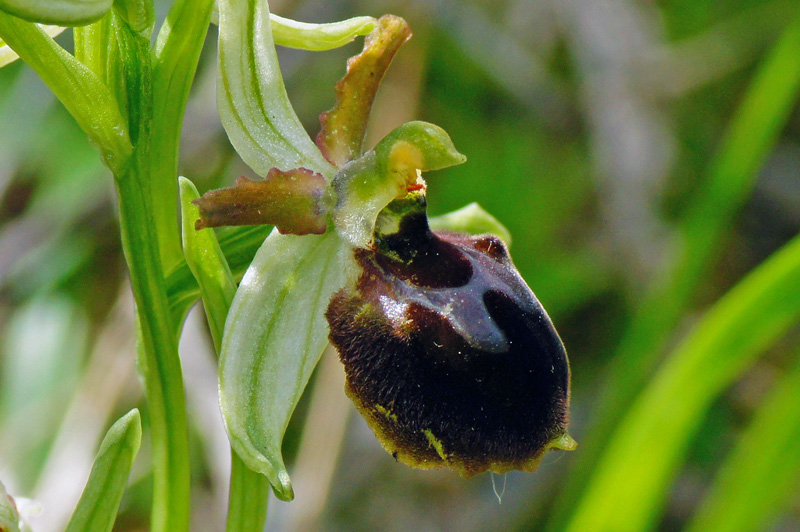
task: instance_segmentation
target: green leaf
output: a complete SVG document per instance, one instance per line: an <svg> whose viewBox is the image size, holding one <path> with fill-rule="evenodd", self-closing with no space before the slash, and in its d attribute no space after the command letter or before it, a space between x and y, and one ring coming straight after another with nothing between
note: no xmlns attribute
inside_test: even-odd
<svg viewBox="0 0 800 532"><path fill-rule="evenodd" d="M141 426L139 411L134 409L120 419L110 428L102 442L83 493L67 527L66 532L96 532L111 531L127 481L133 461L138 451L141 440Z"/></svg>
<svg viewBox="0 0 800 532"><path fill-rule="evenodd" d="M567 531L631 532L651 529L654 524L672 479L681 465L686 449L714 400L749 367L758 356L800 319L800 237L797 237L750 274L716 304L672 354L648 386L632 405L604 452L584 496L576 507Z"/></svg>
<svg viewBox="0 0 800 532"><path fill-rule="evenodd" d="M280 71L271 33L270 14L265 0L219 0L220 14L218 52L219 57L218 102L220 118L234 147L241 157L257 174L265 177L272 167L282 170L306 168L330 178L336 170L324 158L303 128L289 102Z"/></svg>
<svg viewBox="0 0 800 532"><path fill-rule="evenodd" d="M290 501L294 496L281 453L282 439L290 418L318 360L327 344L328 328L324 314L332 294L345 284L347 272L355 273L351 255L334 232L318 236L281 235L274 229L257 254L242 281L230 310L223 339L220 366L221 407L232 446L248 467L267 476L279 498Z"/></svg>
<svg viewBox="0 0 800 532"><path fill-rule="evenodd" d="M339 167L363 154L363 143L372 104L384 75L398 50L410 38L411 33L407 24L402 18L389 15L380 18L377 28L365 40L363 51L349 60L347 64L347 74L336 85L336 103L334 108L320 116L321 130L315 141L328 160Z"/></svg>
<svg viewBox="0 0 800 532"><path fill-rule="evenodd" d="M4 41L0 40L0 68L15 61L19 57L17 53L7 45ZM40 25L47 35L51 37L55 37L63 32L67 28L63 26Z"/></svg>
<svg viewBox="0 0 800 532"><path fill-rule="evenodd" d="M796 362L794 367L779 381L757 410L750 425L739 439L734 449L727 458L696 515L685 530L689 532L738 532L768 530L769 519L775 517L783 507L792 501L800 475L800 411L800 363Z"/></svg>
<svg viewBox="0 0 800 532"><path fill-rule="evenodd" d="M352 41L355 37L368 34L376 27L377 21L372 17L365 16L355 17L342 21L331 23L317 24L300 22L270 14L270 18L273 37L275 44L287 47L313 51L325 51L343 46Z"/></svg>
<svg viewBox="0 0 800 532"><path fill-rule="evenodd" d="M398 127L381 140L375 148L344 167L335 176L333 186L338 198L333 217L336 229L345 241L352 246L366 248L371 244L378 214L395 199L404 197L409 191L424 189L425 185L420 172L436 170L463 163L467 159L456 150L450 138L444 130L435 125L419 121L412 121Z"/></svg>
<svg viewBox="0 0 800 532"><path fill-rule="evenodd" d="M65 26L81 26L99 19L112 8L113 0L0 0L0 10L4 11L27 21Z"/></svg>
<svg viewBox="0 0 800 532"><path fill-rule="evenodd" d="M199 285L207 317L216 348L219 353L225 320L236 290L236 284L227 262L222 252L213 229L195 230L195 223L199 217L199 208L191 203L200 197L192 182L181 176L179 181L182 211L182 237L184 254L188 265Z"/></svg>
<svg viewBox="0 0 800 532"><path fill-rule="evenodd" d="M596 422L583 440L582 452L578 454L574 468L556 503L555 517L550 520L548 530L562 532L567 515L572 511L604 444L614 431L624 411L642 388L663 355L664 346L712 268L736 215L751 192L760 168L775 145L795 106L800 88L800 19L796 18L786 29L769 54L765 57L731 120L721 146L708 168L708 174L679 226L680 233L672 263L665 270L665 275L655 278L621 340L607 372L606 380L614 385L606 386L607 393L600 397L592 417Z"/></svg>
<svg viewBox="0 0 800 532"><path fill-rule="evenodd" d="M478 203L472 203L464 207L455 211L440 216L429 218L429 224L430 228L436 230L444 230L460 232L464 232L475 235L484 234L492 234L502 239L506 245L510 247L511 243L511 235L507 228L503 225L495 218L481 207Z"/></svg>
<svg viewBox="0 0 800 532"><path fill-rule="evenodd" d="M39 26L0 12L0 36L41 78L63 104L95 145L99 147L105 163L112 170L119 171L133 152L126 123L114 97L103 82L85 66L62 48Z"/></svg>

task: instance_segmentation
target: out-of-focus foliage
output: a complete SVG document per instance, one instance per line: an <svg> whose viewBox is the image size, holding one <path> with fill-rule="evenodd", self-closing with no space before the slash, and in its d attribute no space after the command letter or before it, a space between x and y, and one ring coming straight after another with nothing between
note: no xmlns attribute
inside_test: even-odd
<svg viewBox="0 0 800 532"><path fill-rule="evenodd" d="M415 36L397 55L375 103L367 147L404 121L421 118L444 127L468 163L428 175L430 210L437 215L477 201L512 233L514 262L553 318L570 354L573 387L571 432L581 445L575 453L549 457L536 474L509 473L501 507L486 475L466 481L447 471L413 471L391 460L344 400L339 367L327 352L288 430L283 454L293 478L296 501L270 505L269 530L561 530L613 486L596 473L598 462L608 469L628 458L606 454L620 447L641 463L662 444L605 446L652 423L675 428L669 471L656 479L646 467L624 470L633 485L645 486L656 499L627 501L629 511L647 510L642 522L658 530L776 530L800 529L800 472L797 399L797 292L762 275L768 258L792 239L800 227L799 8L794 0L680 0L669 2L562 0L433 0L329 2L271 1L272 13L314 23L391 12L406 18ZM28 68L18 62L0 69L0 479L11 494L39 499L46 511L31 520L36 530L63 529L80 495L105 427L142 400L134 366L133 324L115 214L112 181L83 133ZM229 450L217 408L215 363L209 335L191 314L181 344L192 429L193 530L222 530ZM212 28L188 105L179 170L203 190L231 184L240 174L252 175L227 142L215 108L216 30ZM289 97L306 129L316 135L318 114L334 104L333 85L361 45L322 53L278 50ZM742 342L728 348L745 350L751 326L784 328L728 369L723 380L702 363L700 336L725 338L724 320L716 318L745 289L754 299L734 323ZM139 530L148 522L149 477L137 461L116 528ZM175 271L168 284L186 294L195 290L188 269ZM228 254L234 276L241 275L246 258ZM242 247L219 230L221 249L241 251ZM670 416L683 412L697 417L687 425ZM164 19L169 2L157 2L157 21ZM780 303L755 296L771 288ZM57 38L70 49L70 31ZM763 319L781 311L784 321ZM712 356L732 364L725 351Z"/></svg>

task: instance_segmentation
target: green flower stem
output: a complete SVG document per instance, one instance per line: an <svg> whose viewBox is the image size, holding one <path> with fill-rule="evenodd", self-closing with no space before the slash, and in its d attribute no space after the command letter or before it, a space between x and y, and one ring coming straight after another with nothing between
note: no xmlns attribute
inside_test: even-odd
<svg viewBox="0 0 800 532"><path fill-rule="evenodd" d="M262 532L266 521L270 486L268 479L264 476L248 468L235 451L231 448L231 474L228 513L226 525L226 532Z"/></svg>
<svg viewBox="0 0 800 532"><path fill-rule="evenodd" d="M128 266L137 309L140 365L144 380L146 397L150 411L154 474L151 528L152 532L183 532L189 530L190 475L185 397L177 345L177 325L172 321L166 291L165 277L159 250L159 240L153 237L153 216L150 203L151 177L150 171L151 149L159 140L151 126L153 122L152 75L149 39L115 15L114 24L120 56L124 68L122 72L124 94L118 94L119 99L125 98L132 127L131 136L135 143L135 151L125 172L115 172L118 194L123 247ZM156 232L165 229L156 225Z"/></svg>
<svg viewBox="0 0 800 532"><path fill-rule="evenodd" d="M183 258L176 222L178 218L176 198L178 194L177 175L180 137L187 100L209 24L214 0L177 0L173 4L159 32L153 55L153 134L155 140L151 147L150 171L152 178L150 200L153 207L153 220L159 240L162 262L166 271L171 271Z"/></svg>
<svg viewBox="0 0 800 532"><path fill-rule="evenodd" d="M102 442L83 493L67 527L66 532L110 532L114 524L133 461L140 446L142 429L138 410L134 409L120 419L110 428Z"/></svg>
<svg viewBox="0 0 800 532"><path fill-rule="evenodd" d="M88 68L61 47L36 24L27 22L0 11L0 36L41 78L63 104L101 152L105 164L114 172L120 172L133 151L125 120L113 96L103 82Z"/></svg>
<svg viewBox="0 0 800 532"><path fill-rule="evenodd" d="M183 244L186 261L200 286L204 307L214 343L216 352L220 353L225 321L236 291L236 284L230 269L212 229L195 230L195 222L199 217L199 208L191 203L200 197L194 185L187 179L180 178ZM262 532L266 521L269 490L270 486L266 477L249 469L232 448L231 453L231 475L228 512L226 530L230 532Z"/></svg>
<svg viewBox="0 0 800 532"><path fill-rule="evenodd" d="M111 9L114 0L0 0L0 9L29 21L67 26L78 26L92 22L100 18Z"/></svg>
<svg viewBox="0 0 800 532"><path fill-rule="evenodd" d="M116 179L118 195L123 248L128 266L136 304L139 329L139 360L150 416L153 450L154 483L153 487L152 532L175 532L188 531L189 523L190 478L188 446L188 435L183 382L175 335L167 298L164 277L156 240L151 237L151 219L146 192L146 166L132 165L129 171ZM144 170L144 175L136 170Z"/></svg>

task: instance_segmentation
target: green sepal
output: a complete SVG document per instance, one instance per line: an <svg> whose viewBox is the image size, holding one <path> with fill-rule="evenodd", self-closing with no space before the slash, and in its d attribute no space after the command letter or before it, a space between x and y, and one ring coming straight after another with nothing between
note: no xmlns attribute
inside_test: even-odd
<svg viewBox="0 0 800 532"><path fill-rule="evenodd" d="M283 82L272 37L269 9L266 0L219 0L219 38L218 42L219 72L217 87L220 119L234 147L243 160L259 175L264 176L274 167L283 170L306 168L330 178L335 171L334 167L327 161L305 131L289 102Z"/></svg>
<svg viewBox="0 0 800 532"><path fill-rule="evenodd" d="M473 235L486 234L492 234L502 239L508 248L511 244L511 235L507 228L478 204L474 202L462 208L440 216L429 218L429 227L435 230L443 230L468 233Z"/></svg>
<svg viewBox="0 0 800 532"><path fill-rule="evenodd" d="M277 496L283 500L291 500L293 496L292 486L282 457L281 446L286 428L303 391L328 341L328 327L324 314L331 296L344 285L349 276L356 276L351 254L334 231L318 236L282 235L275 229L259 250L239 286L226 322L220 361L220 402L231 445L248 467L267 476Z"/></svg>
<svg viewBox="0 0 800 532"><path fill-rule="evenodd" d="M33 22L66 26L82 26L99 19L112 8L113 0L0 0L0 10L25 20Z"/></svg>
<svg viewBox="0 0 800 532"><path fill-rule="evenodd" d="M367 248L371 245L377 216L393 200L405 197L409 192L426 188L420 176L421 172L436 170L465 162L466 157L458 152L446 132L437 126L422 121L414 121L405 124L392 131L373 149L341 169L334 178L333 185L337 198L333 219L337 230L343 239L353 247Z"/></svg>
<svg viewBox="0 0 800 532"><path fill-rule="evenodd" d="M130 472L131 466L140 446L142 431L139 411L134 409L121 418L110 428L102 442L83 493L66 529L66 532L111 532Z"/></svg>

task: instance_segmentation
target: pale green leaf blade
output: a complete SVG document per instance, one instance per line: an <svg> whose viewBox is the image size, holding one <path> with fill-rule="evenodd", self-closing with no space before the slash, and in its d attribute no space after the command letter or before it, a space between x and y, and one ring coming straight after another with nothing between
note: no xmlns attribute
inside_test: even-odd
<svg viewBox="0 0 800 532"><path fill-rule="evenodd" d="M131 466L140 446L142 430L139 411L134 409L120 419L110 428L101 444L85 488L65 532L96 532L111 531L130 472Z"/></svg>
<svg viewBox="0 0 800 532"><path fill-rule="evenodd" d="M244 277L236 294L227 319L221 352L220 371L221 406L232 446L250 468L267 476L280 499L290 500L293 496L291 485L281 454L281 443L290 418L317 362L327 343L328 329L324 314L331 296L345 284L346 272L352 269L350 252L333 232L318 236L281 235L274 229L257 254Z"/></svg>
<svg viewBox="0 0 800 532"><path fill-rule="evenodd" d="M287 47L313 51L322 51L337 48L347 44L357 37L369 34L376 26L377 22L375 18L367 16L354 17L343 21L319 24L299 22L272 14L270 17L272 32L275 44Z"/></svg>
<svg viewBox="0 0 800 532"><path fill-rule="evenodd" d="M81 26L99 19L112 8L113 0L0 0L0 9L20 18L33 22L66 26Z"/></svg>
<svg viewBox="0 0 800 532"><path fill-rule="evenodd" d="M686 449L714 400L768 347L800 319L800 237L797 237L750 274L716 304L672 354L648 386L632 405L604 452L584 495L573 514L567 531L634 532L650 529L658 516L671 481L681 465Z"/></svg>
<svg viewBox="0 0 800 532"><path fill-rule="evenodd" d="M485 210L477 203L474 202L462 208L440 216L429 218L429 226L435 230L444 230L469 233L474 235L485 234L491 234L499 237L509 248L511 244L511 235L507 228L493 216Z"/></svg>
<svg viewBox="0 0 800 532"><path fill-rule="evenodd" d="M288 99L279 67L272 36L269 9L266 1L254 0L239 1L219 0L219 73L217 89L220 118L235 149L246 163L259 175L266 176L271 167L287 170L303 167L330 178L336 170L324 158L299 121Z"/></svg>
<svg viewBox="0 0 800 532"><path fill-rule="evenodd" d="M800 479L800 412L800 357L793 368L780 380L758 409L750 425L739 439L736 446L723 464L697 514L687 527L685 532L755 532L768 529L769 519L776 516L783 506L791 502L796 493L796 488Z"/></svg>

